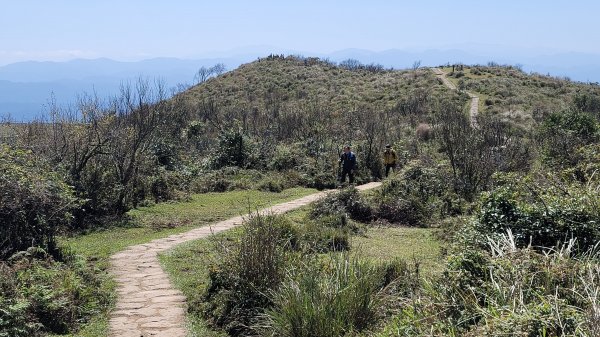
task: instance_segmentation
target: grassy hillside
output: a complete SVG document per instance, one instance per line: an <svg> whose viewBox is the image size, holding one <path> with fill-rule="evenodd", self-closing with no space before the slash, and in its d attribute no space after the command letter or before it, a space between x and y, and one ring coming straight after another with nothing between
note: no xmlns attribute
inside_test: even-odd
<svg viewBox="0 0 600 337"><path fill-rule="evenodd" d="M245 110L263 109L276 102L288 108L299 108L312 102L320 102L336 113L354 110L363 105L370 104L383 109L393 109L406 94L417 90L434 91L441 88L433 75L426 70L408 71L376 69L347 69L316 59L303 59L291 57L283 58L266 58L241 66L237 69L192 88L183 94L186 98L193 102L209 99L215 100L220 105L236 109Z"/></svg>
<svg viewBox="0 0 600 337"><path fill-rule="evenodd" d="M534 73L528 74L515 67L507 66L489 65L491 66L465 66L460 70L449 67L443 69L449 73L449 77L457 84L458 88L472 92L480 96L480 112L502 116L518 125L531 127L533 123L541 121L544 117L553 112L559 112L569 108L574 101L600 96L600 89L598 85L573 82L565 78L560 78ZM600 102L596 101L586 110L600 111Z"/></svg>

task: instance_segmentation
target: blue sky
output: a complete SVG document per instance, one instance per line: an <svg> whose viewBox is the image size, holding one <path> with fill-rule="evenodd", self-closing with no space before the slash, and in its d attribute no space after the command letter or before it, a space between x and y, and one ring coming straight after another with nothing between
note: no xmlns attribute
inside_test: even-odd
<svg viewBox="0 0 600 337"><path fill-rule="evenodd" d="M379 51L390 49L421 50L425 49L472 48L541 52L583 52L600 54L600 30L597 26L600 2L579 0L565 1L514 0L500 1L434 1L384 1L380 0L360 1L349 0L339 1L290 1L234 0L208 1L174 0L167 1L143 0L0 0L0 65L24 60L61 60L106 57L118 60L135 60L157 57L199 58L219 52L221 56L252 46L262 46L313 53L325 53L348 48L355 48Z"/></svg>

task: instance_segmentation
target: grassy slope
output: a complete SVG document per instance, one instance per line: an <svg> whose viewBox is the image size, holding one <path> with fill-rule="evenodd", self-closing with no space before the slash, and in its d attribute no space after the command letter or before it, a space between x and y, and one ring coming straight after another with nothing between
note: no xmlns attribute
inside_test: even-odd
<svg viewBox="0 0 600 337"><path fill-rule="evenodd" d="M447 88L437 81L433 74L422 69L417 76L409 71L400 71L376 73L339 69L320 62L306 64L297 60L288 59L284 60L265 60L244 65L237 70L210 80L182 94L190 103L195 104L206 99L213 99L226 110L251 111L256 108L262 110L276 99L289 109L302 109L318 101L333 112L352 111L363 105L386 109L395 107L400 99L419 89L446 92ZM463 81L467 90L480 95L481 113L500 114L522 125L533 123L533 114L560 110L568 105L577 89L599 91L600 88L545 76L525 74L517 70L503 67L465 67ZM238 208L223 200L212 204L226 207L231 213L215 213L208 207L203 207L203 201L194 197L192 201L184 205L176 204L163 204L148 208L143 208L132 213L138 227L130 228L118 228L74 238L61 239L61 243L78 253L105 262L109 255L130 245L140 243L186 230L221 218L240 214L248 210L247 198L235 199ZM416 255L425 257L424 261L435 257L430 254L436 244L429 241L427 230L412 230L397 228L371 230L365 238L355 238L355 245L372 248L362 250L367 255L376 258L389 251L409 259ZM262 200L275 202L276 197L271 194ZM414 247L429 247L418 253L413 253ZM100 328L90 332L88 336L99 335ZM194 209L194 214L185 215L190 209ZM457 84L459 79L449 77ZM489 99L490 105L485 105L485 99ZM428 262L423 262L423 267L427 268ZM391 236L398 240L387 240ZM430 266L435 270L435 262Z"/></svg>
<svg viewBox="0 0 600 337"><path fill-rule="evenodd" d="M353 110L362 104L369 104L383 108L391 108L396 105L398 99L414 89L421 88L446 90L437 81L434 75L425 70L419 70L417 81L412 71L396 71L370 72L365 70L353 71L336 67L323 62L310 62L306 64L301 60L286 58L287 59L263 60L246 64L233 71L194 87L182 94L190 101L196 102L211 98L217 101L220 106L251 111L253 109L263 109L269 101L280 99L283 104L292 107L300 108L310 102L320 102L333 111Z"/></svg>
<svg viewBox="0 0 600 337"><path fill-rule="evenodd" d="M71 238L60 238L60 244L78 254L89 258L102 267L108 267L108 257L112 254L132 245L146 242L173 234L183 232L193 228L246 213L251 210L267 207L274 204L291 200L316 192L314 189L300 188L294 188L277 193L248 190L219 193L210 193L192 196L191 201L184 202L163 203L130 211L135 227L129 228L114 228ZM105 314L96 318L82 329L76 336L87 337L107 336L109 315ZM114 292L114 283L106 285L107 289Z"/></svg>

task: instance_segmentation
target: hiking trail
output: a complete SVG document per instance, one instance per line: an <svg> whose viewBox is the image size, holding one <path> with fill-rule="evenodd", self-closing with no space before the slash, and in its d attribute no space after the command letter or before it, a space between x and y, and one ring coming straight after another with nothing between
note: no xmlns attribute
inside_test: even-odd
<svg viewBox="0 0 600 337"><path fill-rule="evenodd" d="M471 102L469 112L471 126L476 127L478 126L477 120L479 101L479 96L476 95L470 92L466 92L471 99ZM446 76L445 72L439 68L435 67L436 68L430 68L435 74L449 89L454 90L459 90Z"/></svg>
<svg viewBox="0 0 600 337"><path fill-rule="evenodd" d="M185 242L203 238L239 226L248 215L232 218L216 223L142 244L131 246L111 256L111 272L115 277L117 284L117 303L110 316L109 327L109 337L143 337L156 336L173 337L186 336L186 298L179 290L175 289L166 272L161 268L158 258L158 254ZM332 190L315 193L292 201L279 204L260 210L259 214L281 214L309 204L325 196ZM355 187L360 190L366 190L381 186L380 182L372 182Z"/></svg>

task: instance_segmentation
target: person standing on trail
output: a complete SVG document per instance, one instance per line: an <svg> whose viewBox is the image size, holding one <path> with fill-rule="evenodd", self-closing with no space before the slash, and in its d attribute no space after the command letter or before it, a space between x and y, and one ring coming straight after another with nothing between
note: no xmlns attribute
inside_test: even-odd
<svg viewBox="0 0 600 337"><path fill-rule="evenodd" d="M397 155L395 151L391 146L392 145L388 144L384 147L386 148L384 152L383 151L383 156L385 168L385 176L387 179L390 170L395 171L396 164L397 160Z"/></svg>
<svg viewBox="0 0 600 337"><path fill-rule="evenodd" d="M354 172L357 166L356 161L356 156L351 150L350 146L344 146L344 153L340 156L339 163L342 169L340 180L343 184L346 179L346 175L348 175L350 184L354 184Z"/></svg>

